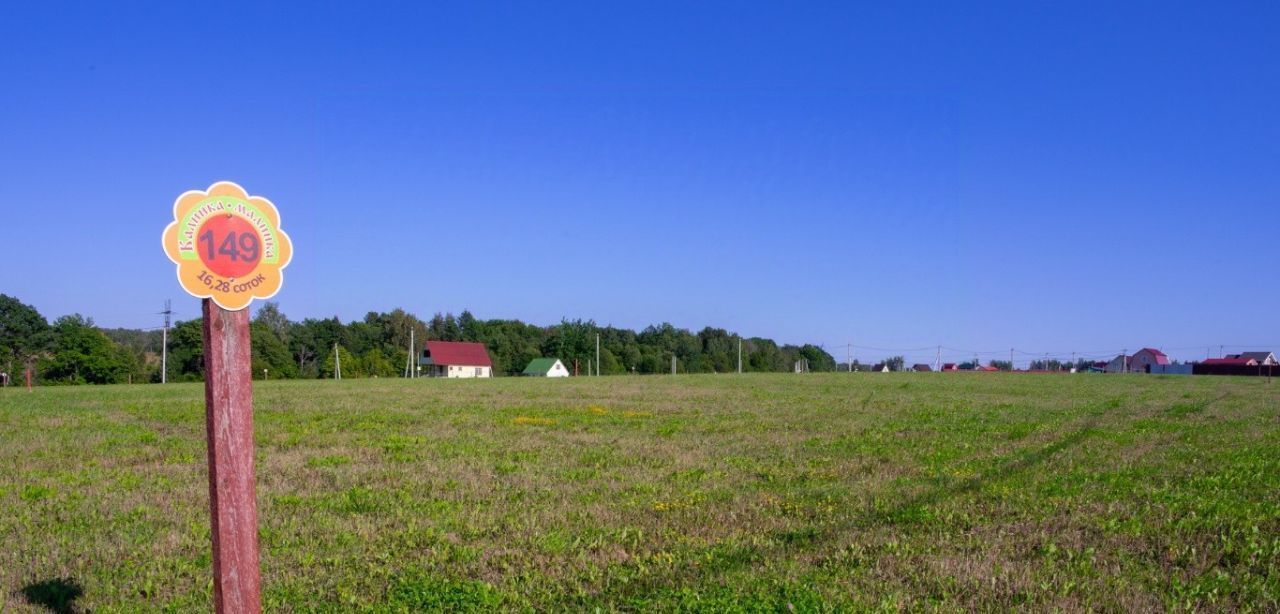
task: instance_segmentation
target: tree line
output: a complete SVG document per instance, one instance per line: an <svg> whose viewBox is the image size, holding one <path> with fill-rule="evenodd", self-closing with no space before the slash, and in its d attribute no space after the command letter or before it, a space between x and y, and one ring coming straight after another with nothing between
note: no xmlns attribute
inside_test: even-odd
<svg viewBox="0 0 1280 614"><path fill-rule="evenodd" d="M308 379L332 377L338 362L344 378L402 376L409 354L411 334L419 353L427 340L480 342L486 345L497 375L518 375L533 358L550 357L561 359L569 370L586 374L588 366L604 375L670 373L673 355L680 373L724 373L737 371L739 337L724 329L707 327L696 333L664 323L636 331L579 320L565 320L550 327L503 319L482 320L465 310L459 315L437 313L426 321L400 308L387 312L370 312L361 320L344 323L337 318L290 320L275 302L264 302L251 319L252 368L255 379ZM0 367L18 384L25 369L30 368L40 384L91 384L161 382L162 330L101 329L90 319L75 313L49 322L35 308L0 293ZM833 357L817 345L780 345L768 338L741 338L742 370L749 372L790 372L798 360L806 360L809 371L832 371L837 367ZM203 347L200 318L177 322L168 332L167 381L200 381L203 377ZM599 365L595 364L597 334L599 338Z"/></svg>

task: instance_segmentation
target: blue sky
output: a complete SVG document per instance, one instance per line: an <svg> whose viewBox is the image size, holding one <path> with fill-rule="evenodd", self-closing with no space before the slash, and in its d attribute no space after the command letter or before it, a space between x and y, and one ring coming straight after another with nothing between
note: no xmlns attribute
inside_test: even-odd
<svg viewBox="0 0 1280 614"><path fill-rule="evenodd" d="M458 311L549 324L568 316L633 328L664 321L695 330L709 324L787 342L823 344L843 360L845 343L887 348L934 347L1060 354L1155 346L1183 358L1203 357L1208 347L1280 343L1272 313L1280 298L1274 262L1280 226L1280 4L984 3L647 3L531 3L455 5L252 5L8 6L0 26L0 242L5 246L0 288L52 317L80 311L105 326L152 327L166 297L184 317L198 316L198 302L182 294L157 240L177 194L227 178L275 201L297 249L278 300L289 316L359 319L369 310ZM861 348L863 360L885 353Z"/></svg>

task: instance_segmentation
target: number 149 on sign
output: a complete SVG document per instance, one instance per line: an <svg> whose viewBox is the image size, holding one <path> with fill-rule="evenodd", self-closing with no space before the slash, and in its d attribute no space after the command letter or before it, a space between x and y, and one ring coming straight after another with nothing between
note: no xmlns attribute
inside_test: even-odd
<svg viewBox="0 0 1280 614"><path fill-rule="evenodd" d="M262 255L261 247L262 243L258 233L249 222L238 216L216 216L200 226L197 238L198 255L205 267L214 274L233 280L248 275L257 266Z"/></svg>

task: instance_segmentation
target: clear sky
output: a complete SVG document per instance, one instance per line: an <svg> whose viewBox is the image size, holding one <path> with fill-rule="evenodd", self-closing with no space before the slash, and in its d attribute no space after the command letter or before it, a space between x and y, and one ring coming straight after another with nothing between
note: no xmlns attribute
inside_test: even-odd
<svg viewBox="0 0 1280 614"><path fill-rule="evenodd" d="M1163 346L1176 358L1202 358L1210 347L1279 344L1277 244L1280 229L1280 7L1278 3L852 3L444 3L371 10L362 3L223 6L219 3L10 4L0 17L0 291L34 305L50 318L79 311L104 326L153 327L166 297L184 319L198 316L198 300L183 295L158 240L177 194L228 178L277 203L297 251L278 299L289 316L358 319L370 310L453 311L551 324L566 316L634 328L665 321L695 330L707 324L787 342L823 344L842 361L845 345L1066 353ZM858 349L864 361L885 352Z"/></svg>

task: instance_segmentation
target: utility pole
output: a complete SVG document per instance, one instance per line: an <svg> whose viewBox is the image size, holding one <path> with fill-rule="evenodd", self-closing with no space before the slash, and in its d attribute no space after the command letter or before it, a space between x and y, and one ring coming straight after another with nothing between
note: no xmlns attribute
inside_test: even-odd
<svg viewBox="0 0 1280 614"><path fill-rule="evenodd" d="M671 374L676 376L677 372L677 358L673 353L671 360Z"/></svg>
<svg viewBox="0 0 1280 614"><path fill-rule="evenodd" d="M341 375L340 358L339 347L336 341L334 345L335 361L335 365L334 380L341 380Z"/></svg>
<svg viewBox="0 0 1280 614"><path fill-rule="evenodd" d="M1014 348L1010 348L1010 368L1011 372L1013 371L1014 357Z"/></svg>
<svg viewBox="0 0 1280 614"><path fill-rule="evenodd" d="M847 346L847 362L848 372L853 373L852 358L852 345L850 342Z"/></svg>
<svg viewBox="0 0 1280 614"><path fill-rule="evenodd" d="M596 376L600 375L600 336L598 332L596 335L596 356L595 360L596 370Z"/></svg>
<svg viewBox="0 0 1280 614"><path fill-rule="evenodd" d="M164 325L162 331L162 384L167 382L167 332L170 327L172 310L171 309L171 300L166 299L165 304L165 310L161 312L164 316Z"/></svg>
<svg viewBox="0 0 1280 614"><path fill-rule="evenodd" d="M740 375L742 372L742 340L739 335L738 341L737 362L737 371Z"/></svg>
<svg viewBox="0 0 1280 614"><path fill-rule="evenodd" d="M414 377L413 370L414 372L414 350L415 346L414 339L414 331L411 326L411 333L407 356L406 358L405 377L408 378Z"/></svg>
<svg viewBox="0 0 1280 614"><path fill-rule="evenodd" d="M1121 373L1128 373L1129 362L1129 358L1127 352L1127 348L1122 350L1121 363Z"/></svg>
<svg viewBox="0 0 1280 614"><path fill-rule="evenodd" d="M941 347L940 344L937 348L937 352L935 360L934 371L940 371L940 361Z"/></svg>

